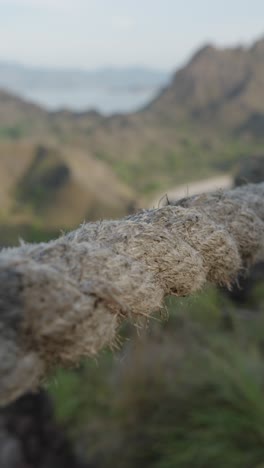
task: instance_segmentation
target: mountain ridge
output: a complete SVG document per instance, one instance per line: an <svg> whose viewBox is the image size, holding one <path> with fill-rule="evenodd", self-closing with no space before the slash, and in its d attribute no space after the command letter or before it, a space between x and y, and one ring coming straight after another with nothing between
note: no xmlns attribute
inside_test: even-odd
<svg viewBox="0 0 264 468"><path fill-rule="evenodd" d="M241 124L238 114L238 106L245 112L255 112L264 111L264 104L262 96L262 87L264 83L264 37L247 47L241 47L218 49L210 44L198 50L186 65L175 73L170 84L156 98L148 107L153 112L171 112L171 101L177 107L177 111L183 113L182 107L184 104L184 111L189 113L188 117L193 120L198 117L201 121L204 117L207 124L213 116L222 124L225 120L232 126ZM229 104L228 109L223 108Z"/></svg>
<svg viewBox="0 0 264 468"><path fill-rule="evenodd" d="M95 111L79 112L66 111L51 112L0 91L0 155L8 141L13 149L11 160L19 162L19 152L22 144L32 148L24 173L11 183L18 187L23 176L29 181L28 169L36 148L40 145L49 148L50 153L59 151L65 174L69 168L70 175L65 184L71 191L73 186L77 204L72 203L71 214L63 219L57 216L58 225L74 224L89 212L90 219L103 215L123 215L136 198L144 199L146 204L154 195L178 184L196 180L234 170L241 158L256 154L263 154L264 140L264 39L262 38L249 47L242 47L219 49L208 45L198 50L182 68L175 73L171 81L148 105L136 112L128 114L118 114L106 117ZM84 197L87 207L98 204L102 206L97 214L83 208L78 210L78 200L86 183L87 187ZM54 205L62 213L67 214L68 194L64 191L65 204L61 194L59 203ZM47 223L56 220L56 213L45 205ZM93 181L93 172L98 165L102 168L100 182ZM11 163L4 156L0 164L3 175ZM74 169L74 161L79 161L79 168L83 167L81 182ZM109 207L107 196L114 201L119 199L117 211ZM103 197L103 177L111 182ZM42 166L33 166L34 174L42 171ZM110 196L110 184L118 190ZM51 178L57 177L58 165ZM84 158L90 161L90 170ZM38 195L33 191L30 198ZM26 202L28 210L30 200ZM89 185L92 191L89 196ZM55 198L59 192L53 193Z"/></svg>

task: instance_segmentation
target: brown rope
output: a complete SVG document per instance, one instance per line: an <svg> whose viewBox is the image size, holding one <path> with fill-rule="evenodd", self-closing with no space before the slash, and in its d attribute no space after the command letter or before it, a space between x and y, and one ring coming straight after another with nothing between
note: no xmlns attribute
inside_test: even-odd
<svg viewBox="0 0 264 468"><path fill-rule="evenodd" d="M147 210L121 220L85 224L78 229L54 241L35 245L24 244L19 247L2 251L0 258L0 403L4 404L38 385L56 365L77 364L82 356L94 355L103 347L112 343L115 339L121 319L128 318L135 322L142 316L148 316L161 307L164 296L170 294L185 296L197 291L208 281L229 287L240 271L263 257L264 234L264 184L245 186L231 191L196 196L159 209Z"/></svg>

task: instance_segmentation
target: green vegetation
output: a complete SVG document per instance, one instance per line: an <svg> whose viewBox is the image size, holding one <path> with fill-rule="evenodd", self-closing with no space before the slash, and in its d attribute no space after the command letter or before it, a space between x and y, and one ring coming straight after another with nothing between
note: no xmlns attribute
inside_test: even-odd
<svg viewBox="0 0 264 468"><path fill-rule="evenodd" d="M52 378L48 387L54 400L58 419L68 430L72 437L83 441L88 458L95 467L109 467L132 468L136 467L175 468L212 468L260 468L264 462L264 357L263 353L264 337L264 287L262 280L257 282L250 292L247 305L254 303L255 309L238 309L228 295L213 287L207 288L203 293L184 299L168 298L166 308L170 318L164 322L157 317L152 321L149 329L137 335L129 327L121 331L122 339L127 345L120 353L104 352L97 361L84 362L76 371L60 371Z"/></svg>
<svg viewBox="0 0 264 468"><path fill-rule="evenodd" d="M36 243L39 242L45 242L60 235L60 231L55 229L53 230L46 228L41 224L36 222L16 224L11 224L6 221L1 222L0 239L0 248L3 246L17 246L20 240L25 240L28 242Z"/></svg>
<svg viewBox="0 0 264 468"><path fill-rule="evenodd" d="M30 166L18 184L16 190L16 196L17 200L29 203L35 210L41 210L54 199L54 192L59 189L69 180L70 175L70 171L67 165L63 161L60 156L56 151L50 151L46 148L41 146L36 149L35 156Z"/></svg>
<svg viewBox="0 0 264 468"><path fill-rule="evenodd" d="M5 127L0 127L0 140L3 139L7 139L16 140L22 137L24 132L22 126L18 125L13 125L15 126Z"/></svg>

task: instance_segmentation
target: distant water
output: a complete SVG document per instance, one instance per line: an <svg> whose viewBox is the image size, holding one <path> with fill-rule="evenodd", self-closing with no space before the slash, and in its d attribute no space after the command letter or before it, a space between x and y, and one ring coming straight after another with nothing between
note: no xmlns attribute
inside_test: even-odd
<svg viewBox="0 0 264 468"><path fill-rule="evenodd" d="M108 89L100 87L96 88L72 88L64 89L55 88L36 88L24 90L19 93L23 98L40 105L45 108L52 111L64 108L70 109L74 111L86 111L92 109L96 110L106 115L120 112L125 113L132 112L137 110L144 106L153 99L160 89L156 87L137 89Z"/></svg>

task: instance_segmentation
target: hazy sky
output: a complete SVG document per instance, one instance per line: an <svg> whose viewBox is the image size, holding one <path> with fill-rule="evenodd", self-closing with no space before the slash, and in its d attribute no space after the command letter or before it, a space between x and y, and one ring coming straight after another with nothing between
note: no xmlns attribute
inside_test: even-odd
<svg viewBox="0 0 264 468"><path fill-rule="evenodd" d="M35 65L65 66L90 68L111 65L123 66L130 65L144 65L169 69L177 67L198 47L204 43L211 42L221 45L235 45L241 42L248 43L259 37L264 35L264 0L85 0L0 0L0 59Z"/></svg>

